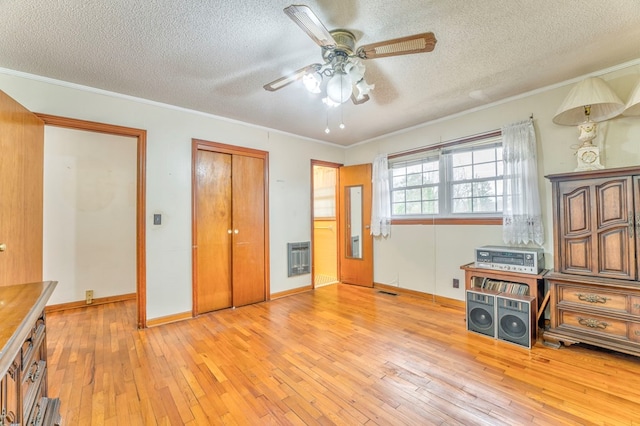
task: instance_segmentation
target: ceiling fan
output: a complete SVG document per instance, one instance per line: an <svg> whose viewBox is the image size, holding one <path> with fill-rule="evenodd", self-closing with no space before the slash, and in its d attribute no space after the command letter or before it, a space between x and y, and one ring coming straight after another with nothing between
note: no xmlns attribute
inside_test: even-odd
<svg viewBox="0 0 640 426"><path fill-rule="evenodd" d="M369 100L369 91L374 88L374 84L368 84L364 78L365 68L361 60L417 53L432 52L437 41L433 33L428 32L360 46L356 50L354 33L340 28L329 32L311 9L305 5L290 5L283 10L305 33L321 47L324 62L309 65L264 85L264 89L271 91L278 90L302 78L305 87L312 93L320 93L323 78L328 78L326 89L327 97L322 100L330 106L340 105L350 99L355 104L360 104Z"/></svg>

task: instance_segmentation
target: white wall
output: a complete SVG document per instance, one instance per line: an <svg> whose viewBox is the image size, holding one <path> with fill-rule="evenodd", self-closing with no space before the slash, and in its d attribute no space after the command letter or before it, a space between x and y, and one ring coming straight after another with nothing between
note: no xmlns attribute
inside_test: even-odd
<svg viewBox="0 0 640 426"><path fill-rule="evenodd" d="M574 83L531 93L485 108L430 123L345 150L338 147L202 114L40 79L0 69L0 89L32 111L143 129L147 129L147 319L191 311L191 138L197 138L269 151L270 252L271 293L310 285L311 275L287 278L286 242L309 241L311 235L310 214L310 159L349 164L370 163L378 152L391 153L485 132L534 115L538 141L540 187L545 222L547 263L552 264L550 209L550 186L543 175L574 170L575 162L571 146L577 142L576 128L552 124L552 116ZM390 239L376 239L374 246L375 258L374 281L462 300L465 289L452 289L451 278L464 279L460 265L473 261L473 249L480 245L501 243L501 226L451 226L406 225L393 227ZM599 139L604 137L604 164L608 167L640 165L640 117L614 118L601 127ZM625 101L633 86L640 78L640 59L632 64L622 64L618 70L600 73ZM153 213L163 213L163 226L152 226Z"/></svg>
<svg viewBox="0 0 640 426"><path fill-rule="evenodd" d="M572 171L577 166L572 145L578 144L576 127L555 125L552 119L564 98L580 78L563 85L533 92L492 106L429 123L347 149L346 165L371 162L377 153L393 153L499 129L504 125L526 119L533 114L537 134L540 189L546 235L545 254L548 267L553 265L551 216L551 187L544 175ZM458 267L473 261L475 247L490 244L502 244L502 226L440 225L393 225L389 239L375 238L374 281L460 300L464 300L464 272ZM618 117L600 125L598 140L604 145L604 164L607 168L640 165L640 117ZM633 87L640 79L640 59L597 74L607 81L622 100L626 101ZM452 278L460 278L461 288L453 289Z"/></svg>
<svg viewBox="0 0 640 426"><path fill-rule="evenodd" d="M146 204L146 222L147 318L151 319L191 311L191 139L196 138L269 151L270 277L271 293L279 292L311 284L311 275L287 278L286 242L309 241L311 236L310 211L310 159L334 162L344 162L344 148L313 141L207 115L74 86L0 69L0 89L30 110L36 112L143 129L147 129ZM152 225L153 213L163 213L163 225L157 228Z"/></svg>
<svg viewBox="0 0 640 426"><path fill-rule="evenodd" d="M137 139L133 138L50 126L45 126L43 225L43 278L55 280L59 282L49 304L67 303L85 299L85 290L93 290L95 298L136 293L136 187Z"/></svg>

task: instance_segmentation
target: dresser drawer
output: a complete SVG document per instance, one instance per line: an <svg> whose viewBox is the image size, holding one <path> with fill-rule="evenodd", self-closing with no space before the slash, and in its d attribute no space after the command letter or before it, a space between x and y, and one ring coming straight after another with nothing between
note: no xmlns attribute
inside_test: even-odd
<svg viewBox="0 0 640 426"><path fill-rule="evenodd" d="M23 371L31 366L34 361L39 361L41 358L42 345L45 337L45 323L40 323L33 328L29 338L27 338L23 344L21 354L22 352L22 365Z"/></svg>
<svg viewBox="0 0 640 426"><path fill-rule="evenodd" d="M47 373L46 368L46 361L42 360L34 361L32 363L26 371L22 384L23 412L26 419L29 413L31 412L35 404L46 392L45 386L46 382L45 377Z"/></svg>
<svg viewBox="0 0 640 426"><path fill-rule="evenodd" d="M631 313L632 305L627 294L611 292L597 288L582 287L573 285L557 284L557 300L559 305L566 304L575 304L583 306L588 306L599 310L622 313ZM640 306L638 306L637 311L640 315ZM639 303L640 299L635 302Z"/></svg>
<svg viewBox="0 0 640 426"><path fill-rule="evenodd" d="M604 316L595 315L565 310L558 310L559 319L559 328L570 327L574 329L578 329L583 332L592 334L597 333L601 335L627 340L629 338L628 323L622 320L609 318Z"/></svg>

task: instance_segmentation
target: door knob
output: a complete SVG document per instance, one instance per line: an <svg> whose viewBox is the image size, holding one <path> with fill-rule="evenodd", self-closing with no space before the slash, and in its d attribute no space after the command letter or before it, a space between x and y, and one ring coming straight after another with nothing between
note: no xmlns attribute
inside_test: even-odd
<svg viewBox="0 0 640 426"><path fill-rule="evenodd" d="M239 232L238 229L235 229L234 232L236 234L240 233Z"/></svg>
<svg viewBox="0 0 640 426"><path fill-rule="evenodd" d="M230 229L228 229L228 234L232 234L232 230Z"/></svg>
<svg viewBox="0 0 640 426"><path fill-rule="evenodd" d="M0 246L0 252L2 252L6 251L6 247L7 248L5 243L1 243Z"/></svg>

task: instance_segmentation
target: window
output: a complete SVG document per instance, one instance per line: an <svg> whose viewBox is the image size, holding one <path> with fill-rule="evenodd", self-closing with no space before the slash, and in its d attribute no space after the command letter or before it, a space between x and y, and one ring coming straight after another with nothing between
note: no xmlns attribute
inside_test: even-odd
<svg viewBox="0 0 640 426"><path fill-rule="evenodd" d="M492 133L491 137L484 138L467 143L445 144L433 149L420 150L409 154L396 156L390 159L392 216L396 218L419 217L469 217L484 216L495 217L502 212L503 177L502 143L500 137Z"/></svg>

